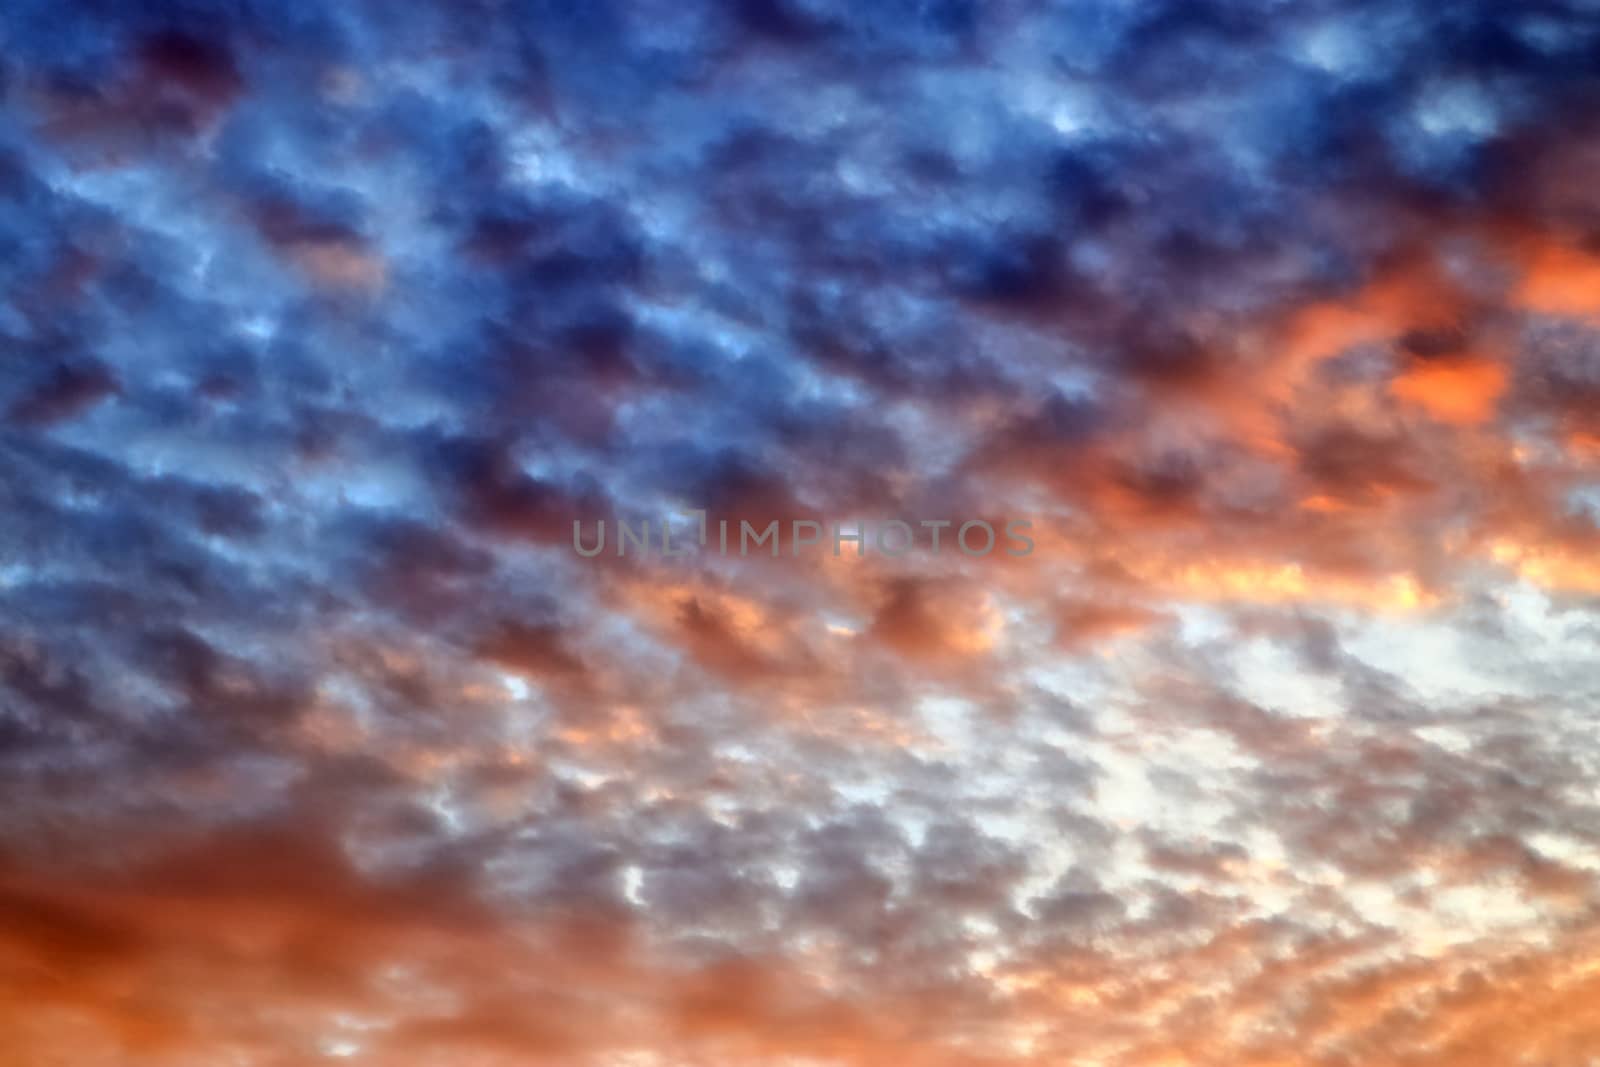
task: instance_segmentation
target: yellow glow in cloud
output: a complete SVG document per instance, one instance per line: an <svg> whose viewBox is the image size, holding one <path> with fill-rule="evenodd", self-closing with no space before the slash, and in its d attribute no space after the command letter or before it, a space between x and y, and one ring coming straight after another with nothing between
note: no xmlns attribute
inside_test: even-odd
<svg viewBox="0 0 1600 1067"><path fill-rule="evenodd" d="M1562 547L1530 545L1503 538L1491 544L1490 555L1497 562L1510 567L1523 579L1548 590L1569 592L1600 593L1600 560L1592 555L1580 555Z"/></svg>
<svg viewBox="0 0 1600 1067"><path fill-rule="evenodd" d="M1240 601L1264 604L1327 602L1354 605L1381 612L1407 612L1428 606L1434 599L1411 574L1396 574L1367 580L1312 573L1299 564L1205 561L1145 575L1150 582L1169 586L1176 595L1201 601Z"/></svg>

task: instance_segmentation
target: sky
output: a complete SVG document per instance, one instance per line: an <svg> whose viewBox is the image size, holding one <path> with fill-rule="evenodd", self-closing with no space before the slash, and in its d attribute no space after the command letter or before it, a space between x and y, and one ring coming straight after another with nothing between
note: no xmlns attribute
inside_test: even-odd
<svg viewBox="0 0 1600 1067"><path fill-rule="evenodd" d="M1553 0L5 0L0 23L0 1067L1591 1067L1600 1047L1600 1ZM572 524L660 522L698 509L714 522L1030 522L1031 553L840 551L578 555Z"/></svg>

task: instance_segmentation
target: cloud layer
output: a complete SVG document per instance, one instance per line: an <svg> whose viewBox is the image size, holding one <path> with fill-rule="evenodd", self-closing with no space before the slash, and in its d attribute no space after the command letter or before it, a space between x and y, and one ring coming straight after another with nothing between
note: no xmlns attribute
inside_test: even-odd
<svg viewBox="0 0 1600 1067"><path fill-rule="evenodd" d="M146 4L11 0L0 15L0 988L0 1065L697 1065L1579 1067L1600 1051L1600 270L1600 8L1584 0L1418 2L657 0ZM737 522L1031 518L1033 555L576 556L571 524L699 510Z"/></svg>

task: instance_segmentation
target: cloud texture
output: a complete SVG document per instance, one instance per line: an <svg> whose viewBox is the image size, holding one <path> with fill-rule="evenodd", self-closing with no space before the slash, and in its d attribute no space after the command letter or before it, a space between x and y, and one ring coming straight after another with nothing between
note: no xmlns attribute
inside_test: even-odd
<svg viewBox="0 0 1600 1067"><path fill-rule="evenodd" d="M1580 1067L1600 1056L1600 72L1600 7L1588 0L996 0L513 0L147 3L7 0L0 25L0 1065L98 1067L373 1065L1097 1067ZM576 556L571 523L691 510L743 521L1031 518L1033 555Z"/></svg>

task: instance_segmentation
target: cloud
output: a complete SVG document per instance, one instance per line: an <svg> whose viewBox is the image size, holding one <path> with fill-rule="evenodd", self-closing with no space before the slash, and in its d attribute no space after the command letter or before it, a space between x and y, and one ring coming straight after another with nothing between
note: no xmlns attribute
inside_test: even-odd
<svg viewBox="0 0 1600 1067"><path fill-rule="evenodd" d="M1597 357L1592 14L1583 3L1081 3L1027 11L955 0L403 4L69 5L13 0L0 33L0 585L0 1062L110 1064L824 1064L1577 1063L1594 1054L1596 832ZM1032 555L576 556L572 522L660 520L694 508L738 522L1030 518Z"/></svg>

